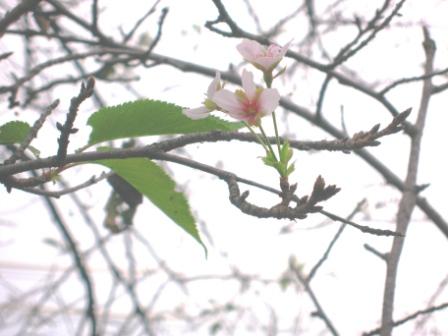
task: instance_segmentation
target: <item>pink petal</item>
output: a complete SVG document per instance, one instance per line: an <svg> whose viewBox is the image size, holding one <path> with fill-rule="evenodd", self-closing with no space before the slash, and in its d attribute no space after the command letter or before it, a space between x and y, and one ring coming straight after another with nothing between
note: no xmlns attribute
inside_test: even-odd
<svg viewBox="0 0 448 336"><path fill-rule="evenodd" d="M275 89L266 89L261 92L261 93L258 99L260 112L264 115L270 114L277 108L279 104L280 96L277 90Z"/></svg>
<svg viewBox="0 0 448 336"><path fill-rule="evenodd" d="M264 70L268 71L275 67L280 61L281 59L281 57L262 56L255 59L254 63L256 64Z"/></svg>
<svg viewBox="0 0 448 336"><path fill-rule="evenodd" d="M245 70L243 70L242 77L242 84L243 88L246 93L247 98L251 99L250 100L254 99L254 98L256 94L256 86L253 79L253 75L252 73Z"/></svg>
<svg viewBox="0 0 448 336"><path fill-rule="evenodd" d="M229 112L228 114L235 119L242 121L250 122L253 117L252 115L248 115L243 113Z"/></svg>
<svg viewBox="0 0 448 336"><path fill-rule="evenodd" d="M200 107L191 109L183 109L183 114L190 118L194 120L202 119L208 117L210 111L204 106Z"/></svg>
<svg viewBox="0 0 448 336"><path fill-rule="evenodd" d="M255 60L255 58L264 53L265 50L263 46L257 42L252 40L244 39L237 47L237 49L240 53L247 61L251 62Z"/></svg>
<svg viewBox="0 0 448 336"><path fill-rule="evenodd" d="M235 113L239 114L243 113L242 106L240 102L235 95L235 94L225 89L222 89L215 93L215 94L212 100L222 109L230 114Z"/></svg>
<svg viewBox="0 0 448 336"><path fill-rule="evenodd" d="M207 98L212 99L217 90L221 87L221 79L219 71L218 73L217 71L214 79L210 84L207 91Z"/></svg>

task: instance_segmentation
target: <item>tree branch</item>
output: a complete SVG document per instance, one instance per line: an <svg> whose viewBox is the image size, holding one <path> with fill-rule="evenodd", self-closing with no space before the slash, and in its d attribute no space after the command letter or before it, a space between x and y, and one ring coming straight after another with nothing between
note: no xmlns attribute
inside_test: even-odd
<svg viewBox="0 0 448 336"><path fill-rule="evenodd" d="M414 133L411 139L411 144L407 174L396 220L397 231L405 235L408 228L413 210L417 201L417 197L415 189L416 185L421 143L432 87L431 77L427 77L423 82L422 95ZM383 304L381 331L381 336L390 336L394 327L393 320L394 301L399 261L404 244L404 237L395 237L393 241L392 247L387 259L387 268ZM425 74L429 74L433 72L434 55L436 47L434 42L430 37L428 30L424 26L423 31L424 36L423 47L426 56L425 69Z"/></svg>

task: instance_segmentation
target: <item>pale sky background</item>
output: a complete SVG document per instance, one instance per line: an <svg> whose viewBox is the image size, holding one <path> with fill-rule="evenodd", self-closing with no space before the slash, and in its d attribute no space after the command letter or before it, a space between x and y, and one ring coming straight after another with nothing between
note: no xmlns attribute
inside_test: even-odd
<svg viewBox="0 0 448 336"><path fill-rule="evenodd" d="M146 200L138 210L134 225L151 241L155 250L172 268L189 276L204 274L226 274L233 263L246 273L268 278L278 277L287 267L289 256L294 255L308 271L322 254L340 224L328 222L318 214L290 225L290 221L261 220L243 214L229 203L226 184L214 177L184 167L168 164L173 174L188 196L198 222L206 222L215 244L202 235L210 253L206 260L200 246ZM364 234L352 228L346 228L327 262L313 281L313 287L326 311L335 323L341 335L355 335L376 327L380 317L385 266L383 262L362 247L366 242L383 252L388 251L391 239ZM0 276L21 289L31 288L41 281L49 266L56 263L61 270L71 264L71 258L61 256L55 248L42 242L46 237L62 241L39 197L14 190L10 195L3 189L0 193ZM326 181L342 188L339 194L325 203L325 209L342 216L347 216L361 199L368 198L365 210L354 218L357 223L380 228L391 228L400 194L390 186L384 186L383 180L356 156L337 153L306 153L294 151L297 169L293 176L303 194L309 192L316 177L321 173ZM229 64L242 65L242 60L235 47L240 40L220 37L203 28L204 21L216 18L216 11L209 1L189 1L162 1L162 6L170 6L162 41L155 52L226 71ZM448 253L446 238L416 209L409 231L399 270L395 317L401 317L426 307L428 299L448 273L445 260ZM374 43L347 63L368 82L385 84L388 79L420 74L423 59L421 30L416 27L403 27L392 33L381 34ZM418 181L432 184L423 194L446 220L448 212L445 195L448 164L444 157L447 93L441 93L432 98L423 142ZM152 70L141 69L141 79L134 87L146 97L172 102L182 106L199 106L210 79L163 66ZM276 175L260 163L261 147L252 144L232 143L189 145L188 151L197 161L220 166L241 176L274 186L278 183ZM342 105L348 132L367 130L376 123L387 124L392 118L380 105L352 90L333 83L327 95L324 111L327 118L339 125ZM266 303L274 304L281 319L288 321L300 311L309 329L307 335L315 335L323 329L321 322L307 322L311 304L306 294L298 294L291 288L284 292L271 285L256 295L253 287L239 303L253 309L253 315L270 317ZM409 0L401 11L399 22L429 22L431 34L437 44L436 69L446 68L448 61L448 3L441 1L440 7L428 6L423 1ZM155 309L162 310L183 300L189 309L201 309L212 296L217 300L231 297L236 289L204 282L194 285L188 298L174 286L163 294ZM312 108L316 101L318 88L323 78L321 73L300 69L291 80L274 82L281 93L301 105ZM380 147L368 150L381 158L403 179L407 162L409 140L399 134L382 139ZM94 241L92 235L80 218L70 198L66 196L56 202L66 213L69 225L81 248L88 248ZM269 27L296 7L296 1L263 2L252 1L264 27ZM104 217L104 205L110 189L106 182L79 193L91 216L101 222ZM414 108L411 120L415 118L420 96L421 84L403 86L388 96L399 109ZM296 140L330 138L291 115L279 128ZM105 8L102 25L111 27L109 35L119 34L115 24L124 22L122 2L99 1ZM90 131L85 122L94 108L86 102L76 122L82 129L69 143L72 150L84 144ZM227 1L228 9L245 30L256 31L242 1ZM48 124L34 144L46 155L52 155L57 145L54 140L58 134ZM134 99L114 92L112 85L98 81L97 87L111 105ZM73 169L63 175L70 181L83 181L104 168L92 166ZM282 44L292 39L296 42L303 39L305 23L298 22L283 32L277 42ZM346 37L338 31L336 39L327 34L323 42L333 53L353 37L348 29ZM277 200L272 195L241 185L242 190L251 189L250 201L268 206ZM149 4L136 1L126 5L126 19L132 24ZM62 100L54 121L61 120L73 91L60 89L54 95ZM381 2L347 1L348 9L370 12ZM109 246L116 260L127 258L122 249L122 237L117 236ZM433 317L439 329L448 335L448 311L444 310ZM95 257L88 262L100 283L106 267ZM394 335L410 335L413 323L396 329ZM141 273L154 266L153 260L138 261ZM0 123L15 118L10 111L1 111ZM18 118L32 122L37 115L21 113ZM154 291L156 280L144 284L142 290ZM293 234L280 234L282 228L291 225ZM67 299L80 294L74 290L63 294ZM446 289L437 302L447 302L448 293ZM158 17L154 15L146 26L153 28ZM0 44L1 50L10 48L6 38ZM174 323L168 329L173 335L179 326ZM245 64L259 79L261 75ZM283 64L291 66L293 61L286 59ZM77 281L72 281L74 288L81 288ZM329 1L315 1L323 6ZM310 230L325 222L322 228ZM281 109L278 116L284 119Z"/></svg>

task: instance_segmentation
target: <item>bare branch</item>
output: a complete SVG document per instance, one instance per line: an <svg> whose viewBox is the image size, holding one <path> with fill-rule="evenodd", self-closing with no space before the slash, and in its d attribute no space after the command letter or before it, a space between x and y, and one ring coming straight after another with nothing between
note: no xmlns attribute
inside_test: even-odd
<svg viewBox="0 0 448 336"><path fill-rule="evenodd" d="M413 210L417 201L417 196L415 191L421 142L432 88L431 76L423 81L422 95L419 110L415 127L416 132L412 135L407 174L402 197L399 205L399 209L397 215L397 231L405 235L410 222ZM391 336L393 327L393 318L394 300L399 261L404 244L404 237L396 237L393 241L392 247L387 259L387 269L384 293L381 332L381 336ZM435 42L431 39L427 29L423 28L424 39L423 46L426 58L425 67L425 74L432 74L433 68L435 49Z"/></svg>

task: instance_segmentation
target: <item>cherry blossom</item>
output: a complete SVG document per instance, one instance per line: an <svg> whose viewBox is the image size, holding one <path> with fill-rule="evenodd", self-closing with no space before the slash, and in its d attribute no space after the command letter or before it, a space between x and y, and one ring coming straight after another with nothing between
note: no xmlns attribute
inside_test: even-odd
<svg viewBox="0 0 448 336"><path fill-rule="evenodd" d="M214 96L218 91L222 89L223 86L221 82L221 77L219 72L217 72L214 79L210 84L206 94L206 98L203 103L203 106L195 108L189 109L183 109L183 114L190 118L195 120L204 118L208 117L209 113L217 109L217 105L213 101Z"/></svg>
<svg viewBox="0 0 448 336"><path fill-rule="evenodd" d="M246 122L250 125L259 125L260 119L262 117L271 114L279 104L280 95L276 89L264 89L255 85L252 73L244 70L242 74L242 85L244 90L238 90L234 92L224 89L219 90L214 94L213 101L219 108L234 118Z"/></svg>
<svg viewBox="0 0 448 336"><path fill-rule="evenodd" d="M237 47L238 50L245 59L256 67L264 72L271 72L278 64L287 52L290 43L288 43L283 47L272 43L269 47L266 47L253 40L244 39Z"/></svg>

